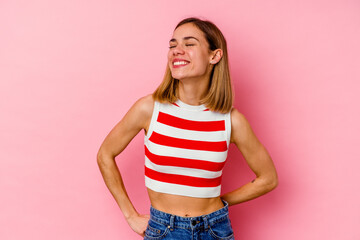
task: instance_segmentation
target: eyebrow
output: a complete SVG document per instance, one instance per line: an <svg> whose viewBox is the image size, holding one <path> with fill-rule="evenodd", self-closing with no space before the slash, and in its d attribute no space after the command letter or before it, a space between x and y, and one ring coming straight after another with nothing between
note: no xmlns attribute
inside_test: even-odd
<svg viewBox="0 0 360 240"><path fill-rule="evenodd" d="M194 39L198 41L199 43L200 41L198 39L192 36L187 36L183 38L183 40ZM169 43L173 42L177 42L178 41L174 38L172 38L169 42Z"/></svg>

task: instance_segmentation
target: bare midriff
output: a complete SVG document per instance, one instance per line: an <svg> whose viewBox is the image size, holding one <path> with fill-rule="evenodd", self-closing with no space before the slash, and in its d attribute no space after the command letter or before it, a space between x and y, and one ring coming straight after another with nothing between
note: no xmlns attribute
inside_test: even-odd
<svg viewBox="0 0 360 240"><path fill-rule="evenodd" d="M192 217L199 216L211 213L220 209L225 206L221 200L220 196L211 198L200 198L183 196L164 193L157 192L147 188L150 200L152 207L156 209L167 213L176 215L184 217Z"/></svg>

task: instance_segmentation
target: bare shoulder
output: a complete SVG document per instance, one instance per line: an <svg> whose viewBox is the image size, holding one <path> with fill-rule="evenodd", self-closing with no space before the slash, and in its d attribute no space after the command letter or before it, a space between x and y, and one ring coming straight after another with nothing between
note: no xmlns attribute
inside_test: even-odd
<svg viewBox="0 0 360 240"><path fill-rule="evenodd" d="M154 100L151 93L137 100L133 106L136 110L138 112L144 117L151 117L153 111L154 105Z"/></svg>
<svg viewBox="0 0 360 240"><path fill-rule="evenodd" d="M232 129L236 129L245 125L249 124L247 120L244 115L245 114L240 113L234 106L231 111L231 123Z"/></svg>
<svg viewBox="0 0 360 240"><path fill-rule="evenodd" d="M150 123L154 107L154 100L152 94L149 94L143 97L142 97L136 101L132 108L133 111L135 112L136 118L139 124L141 124L141 128L143 128L146 134Z"/></svg>
<svg viewBox="0 0 360 240"><path fill-rule="evenodd" d="M147 123L151 117L152 113L153 105L152 95L148 95L143 97L142 97L135 102L125 115L113 128L106 137L103 142L99 150L98 156L109 156L114 157L121 153L129 143L138 133L142 129L146 129Z"/></svg>
<svg viewBox="0 0 360 240"><path fill-rule="evenodd" d="M244 114L240 113L234 106L231 111L231 130L232 128L231 135L231 141L232 143L235 142L235 139L239 140L239 138L242 139L244 138L244 134L248 134L252 132L250 125Z"/></svg>

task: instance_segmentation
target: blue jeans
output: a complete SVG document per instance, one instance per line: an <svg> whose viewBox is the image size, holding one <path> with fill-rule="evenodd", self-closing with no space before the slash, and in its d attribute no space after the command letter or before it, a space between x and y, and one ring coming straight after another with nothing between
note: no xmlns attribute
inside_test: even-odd
<svg viewBox="0 0 360 240"><path fill-rule="evenodd" d="M234 239L234 236L229 217L228 208L228 203L223 199L224 207L216 211L209 214L195 217L183 217L166 213L155 209L151 205L150 212L150 219L145 234L144 240L161 240L159 239L170 240L178 239L185 240L222 240L224 239L229 240Z"/></svg>

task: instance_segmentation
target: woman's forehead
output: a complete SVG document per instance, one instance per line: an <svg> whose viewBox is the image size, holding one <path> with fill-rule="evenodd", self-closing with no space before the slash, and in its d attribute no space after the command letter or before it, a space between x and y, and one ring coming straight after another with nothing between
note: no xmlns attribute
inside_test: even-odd
<svg viewBox="0 0 360 240"><path fill-rule="evenodd" d="M200 41L205 39L203 32L194 25L195 24L189 23L185 23L187 24L182 25L173 31L172 39L179 40L185 38L185 40L187 39L194 38Z"/></svg>

